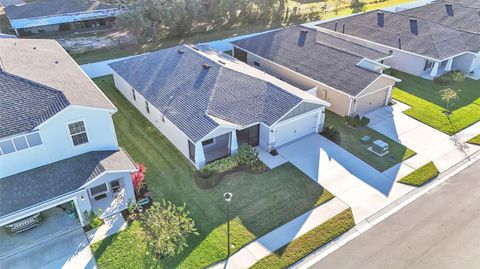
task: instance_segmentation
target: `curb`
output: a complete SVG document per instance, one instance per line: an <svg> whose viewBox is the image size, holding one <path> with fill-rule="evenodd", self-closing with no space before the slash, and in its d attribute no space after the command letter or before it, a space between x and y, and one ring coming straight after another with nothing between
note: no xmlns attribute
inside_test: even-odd
<svg viewBox="0 0 480 269"><path fill-rule="evenodd" d="M480 160L480 151L478 151L459 162L440 174L435 178L422 186L414 189L404 195L391 203L361 222L351 229L308 255L289 267L290 268L308 268L315 263L321 260L350 241L363 233L417 199L438 186L445 182L453 176L472 165L476 162Z"/></svg>

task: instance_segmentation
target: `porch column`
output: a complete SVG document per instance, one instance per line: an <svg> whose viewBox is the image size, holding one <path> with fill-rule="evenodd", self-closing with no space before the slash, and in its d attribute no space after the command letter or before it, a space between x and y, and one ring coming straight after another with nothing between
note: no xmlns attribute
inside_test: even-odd
<svg viewBox="0 0 480 269"><path fill-rule="evenodd" d="M435 78L436 77L437 77L439 69L440 63L441 62L435 62L435 63L430 74L430 76Z"/></svg>
<svg viewBox="0 0 480 269"><path fill-rule="evenodd" d="M195 163L196 165L199 169L205 166L205 157L202 142L200 141L195 144Z"/></svg>
<svg viewBox="0 0 480 269"><path fill-rule="evenodd" d="M231 132L230 141L230 147L231 153L232 155L237 153L238 149L238 145L236 133L236 130L235 130Z"/></svg>
<svg viewBox="0 0 480 269"><path fill-rule="evenodd" d="M447 72L451 71L453 62L453 58L449 58L444 70Z"/></svg>
<svg viewBox="0 0 480 269"><path fill-rule="evenodd" d="M387 106L390 101L391 101L392 95L393 86L389 86L388 92L387 93L387 97L385 102L385 106Z"/></svg>

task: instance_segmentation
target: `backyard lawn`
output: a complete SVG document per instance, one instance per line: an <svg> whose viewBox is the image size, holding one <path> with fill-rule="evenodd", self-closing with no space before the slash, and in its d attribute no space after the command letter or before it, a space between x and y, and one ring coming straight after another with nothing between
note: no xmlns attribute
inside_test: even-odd
<svg viewBox="0 0 480 269"><path fill-rule="evenodd" d="M452 135L464 129L480 120L480 82L472 80L467 78L463 81L459 81L449 80L448 85L440 85L433 81L424 79L397 71L393 69L392 75L403 80L393 91L393 98L412 107L404 112L406 114L430 126L447 134ZM453 112L449 119L444 113L446 106L445 102L440 98L440 91L447 88L457 90L459 99L453 102L450 109Z"/></svg>
<svg viewBox="0 0 480 269"><path fill-rule="evenodd" d="M172 268L201 268L226 258L226 242L225 207L222 194L228 191L232 192L233 196L231 207L232 225L232 241L235 251L245 244L334 197L329 192L323 189L291 164L287 164L262 174L256 175L241 172L229 175L217 186L209 190L200 190L195 184L193 167L156 128L149 123L114 87L112 76L106 76L94 80L103 91L117 107L119 111L113 116L120 145L126 149L135 161L146 164L147 169L146 182L153 195L154 200L167 199L178 205L186 203L201 235L190 237L188 248L181 254L172 258L165 258L158 262L152 258L148 252L140 222L134 222L124 231L93 245L93 251L100 268L136 268L141 267Z"/></svg>
<svg viewBox="0 0 480 269"><path fill-rule="evenodd" d="M411 157L417 153L396 142L384 135L368 127L354 129L346 125L343 117L339 115L327 110L326 115L325 126L333 125L339 132L340 137L340 141L336 143L363 161L367 163L376 169L382 172L403 161ZM367 149L371 146L371 142L379 139L389 144L389 153L384 156L379 156ZM361 137L368 136L372 138L369 143L365 144L361 143Z"/></svg>

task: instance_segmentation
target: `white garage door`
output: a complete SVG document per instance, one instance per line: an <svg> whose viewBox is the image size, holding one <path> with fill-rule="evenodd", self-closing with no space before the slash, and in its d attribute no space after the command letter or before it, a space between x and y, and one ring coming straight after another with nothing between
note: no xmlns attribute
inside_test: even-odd
<svg viewBox="0 0 480 269"><path fill-rule="evenodd" d="M361 114L380 107L384 106L385 104L388 92L388 88L384 88L386 89L359 98L357 102L357 108L355 114Z"/></svg>
<svg viewBox="0 0 480 269"><path fill-rule="evenodd" d="M318 112L315 112L296 119L292 121L287 121L287 123L282 124L282 121L277 126L274 133L275 135L275 148L294 140L315 132L316 130L316 126L317 122Z"/></svg>

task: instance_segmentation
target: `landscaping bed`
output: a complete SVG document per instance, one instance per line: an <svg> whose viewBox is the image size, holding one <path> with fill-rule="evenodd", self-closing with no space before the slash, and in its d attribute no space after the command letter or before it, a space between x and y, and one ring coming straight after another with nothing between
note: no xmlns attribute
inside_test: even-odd
<svg viewBox="0 0 480 269"><path fill-rule="evenodd" d="M366 126L358 128L355 128L347 126L344 117L327 110L326 112L325 127L326 131L322 134L369 165L382 172L403 161L411 157L417 153L382 134ZM389 152L383 156L379 156L368 149L375 140L381 140L385 142L389 145ZM332 139L328 132L333 128L337 133L338 139ZM362 142L362 138L367 136L369 137L369 142Z"/></svg>
<svg viewBox="0 0 480 269"><path fill-rule="evenodd" d="M328 220L305 234L294 240L287 245L273 252L259 261L250 268L254 269L268 269L287 268L296 262L309 254L347 231L355 226L353 215L351 209L347 209Z"/></svg>
<svg viewBox="0 0 480 269"><path fill-rule="evenodd" d="M230 209L231 217L232 253L246 244L331 199L333 195L312 180L291 164L286 164L259 174L253 174L240 171L224 176L222 181L209 190L200 190L195 182L195 170L188 160L146 119L114 88L112 76L106 76L94 80L119 110L113 116L116 131L120 145L126 149L134 160L145 165L149 169L144 178L154 201L168 200L177 205L185 203L200 235L189 237L187 248L179 255L158 260L148 252L141 225L135 220L125 230L91 246L99 268L203 268L226 258L226 223L224 193L230 191L233 195Z"/></svg>
<svg viewBox="0 0 480 269"><path fill-rule="evenodd" d="M396 70L391 70L392 75L402 80L393 91L392 97L397 100L412 107L403 112L403 113L418 120L436 129L449 135L452 135L466 128L480 120L480 99L479 82L468 78L461 80L455 80L452 73L433 81L407 74ZM450 87L458 93L458 99L453 101L449 108L452 114L448 117L445 112L447 110L446 103L441 97L440 91Z"/></svg>
<svg viewBox="0 0 480 269"><path fill-rule="evenodd" d="M411 173L399 180L397 182L401 183L414 186L420 186L424 185L424 184L437 176L438 176L439 172L437 168L433 162L430 162Z"/></svg>

